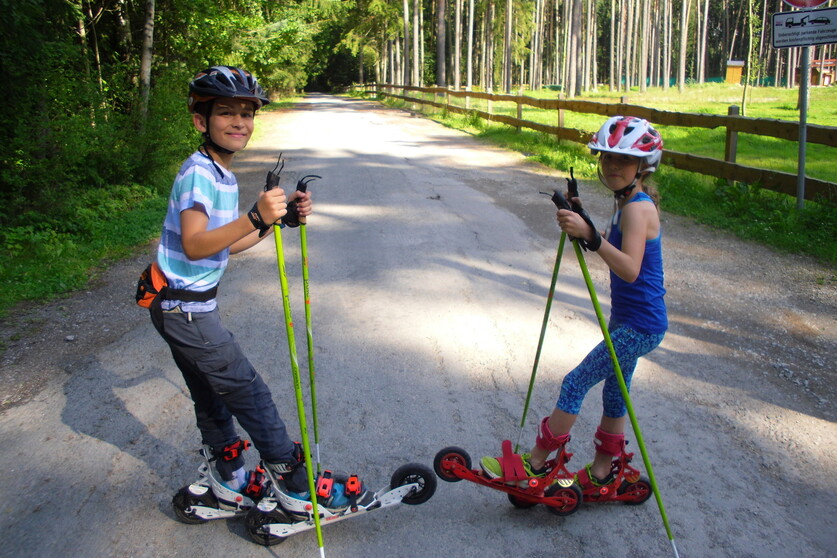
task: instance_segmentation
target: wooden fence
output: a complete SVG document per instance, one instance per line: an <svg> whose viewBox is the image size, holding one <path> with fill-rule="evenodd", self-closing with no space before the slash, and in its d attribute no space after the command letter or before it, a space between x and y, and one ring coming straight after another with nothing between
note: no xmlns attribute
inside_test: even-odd
<svg viewBox="0 0 837 558"><path fill-rule="evenodd" d="M660 125L714 129L721 127L726 128L725 160L717 159L668 150L664 150L662 162L676 168L719 178L753 184L792 196L797 196L798 175L736 164L737 133L746 133L799 142L799 125L795 122L739 116L735 114L717 115L672 112L622 103L609 104L583 100L537 99L520 95L509 95L457 90L438 87L399 86L386 84L367 84L358 88L375 94L463 114L475 114L485 120L502 123L519 129L526 128L552 135L559 139L585 144L589 141L591 133L563 126L563 111L613 116L627 114L643 118ZM826 200L837 204L837 183L822 180L805 176L805 200ZM806 141L837 148L837 127L807 124ZM543 109L557 111L557 127L521 119L523 105ZM464 98L467 105L471 99L488 100L488 112L450 104L450 97ZM492 102L516 103L517 107L517 118L491 112ZM408 96L411 91L434 95L434 100ZM798 158L798 151L789 149L788 157ZM394 94L398 89L404 94Z"/></svg>

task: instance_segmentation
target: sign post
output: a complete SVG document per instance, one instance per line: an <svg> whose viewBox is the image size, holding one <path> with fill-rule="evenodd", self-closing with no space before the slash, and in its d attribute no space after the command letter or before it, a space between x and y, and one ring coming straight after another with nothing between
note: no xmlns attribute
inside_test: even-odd
<svg viewBox="0 0 837 558"><path fill-rule="evenodd" d="M827 0L785 0L786 3L798 8L810 8L806 10L774 13L772 17L772 44L774 48L802 47L802 57L800 71L800 89L799 148L797 186L797 209L803 209L805 192L805 169L807 134L808 91L810 75L809 48L814 45L837 43L837 8L830 8L815 10L810 9L822 4Z"/></svg>

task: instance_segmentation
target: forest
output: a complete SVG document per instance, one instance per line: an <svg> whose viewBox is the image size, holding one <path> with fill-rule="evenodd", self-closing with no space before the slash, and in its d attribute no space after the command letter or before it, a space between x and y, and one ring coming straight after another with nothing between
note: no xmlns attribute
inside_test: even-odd
<svg viewBox="0 0 837 558"><path fill-rule="evenodd" d="M199 141L186 115L186 86L195 72L214 64L237 65L252 71L276 101L306 91L335 91L356 82L434 85L500 92L546 89L569 98L601 89L632 91L722 80L729 60L744 64L743 80L751 86L797 87L798 49L772 49L770 42L770 15L793 8L780 0L83 0L0 0L4 16L0 22L0 54L6 99L0 106L0 244L11 257L56 258L94 235L117 226L120 214L158 199L167 192L175 167ZM832 44L811 48L812 67L835 57ZM119 231L121 240L132 231Z"/></svg>

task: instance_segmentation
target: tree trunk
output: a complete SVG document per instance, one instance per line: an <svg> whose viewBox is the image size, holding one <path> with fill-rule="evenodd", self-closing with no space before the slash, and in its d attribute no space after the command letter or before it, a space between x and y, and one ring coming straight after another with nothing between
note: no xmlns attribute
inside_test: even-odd
<svg viewBox="0 0 837 558"><path fill-rule="evenodd" d="M648 0L641 0L638 19L639 29L638 35L641 41L638 51L639 56L638 65L638 74L639 88L642 93L647 91L649 48L650 20L651 14L648 4Z"/></svg>
<svg viewBox="0 0 837 558"><path fill-rule="evenodd" d="M418 86L423 86L424 51L423 50L424 41L422 41L423 33L423 12L420 0L414 0L413 13L412 53L412 84Z"/></svg>
<svg viewBox="0 0 837 558"><path fill-rule="evenodd" d="M662 77L664 90L668 90L670 86L671 74L671 61L673 49L672 47L673 35L673 9L671 0L664 0L665 7L664 10L664 18L663 63Z"/></svg>
<svg viewBox="0 0 837 558"><path fill-rule="evenodd" d="M684 0L681 9L680 42L678 69L678 89L680 93L684 92L685 88L686 53L688 41L688 31L689 15L691 0Z"/></svg>
<svg viewBox="0 0 837 558"><path fill-rule="evenodd" d="M446 83L446 67L445 63L446 51L446 35L445 14L446 0L437 0L436 39L436 85L440 87L445 87Z"/></svg>
<svg viewBox="0 0 837 558"><path fill-rule="evenodd" d="M409 5L409 0L403 0L403 11L404 29L403 33L404 37L403 48L403 64L402 73L403 77L402 82L403 85L411 85L411 72L410 68L411 54L411 23Z"/></svg>
<svg viewBox="0 0 837 558"><path fill-rule="evenodd" d="M627 0L626 28L625 39L625 91L629 91L633 84L633 75L634 71L633 62L635 47L634 14L635 10L634 6L635 0Z"/></svg>
<svg viewBox="0 0 837 558"><path fill-rule="evenodd" d="M580 95L582 77L581 73L582 69L578 62L579 57L578 54L581 42L582 8L581 0L572 0L572 20L570 32L570 47L569 51L570 57L569 63L570 65L569 74L570 82L568 88L568 95L572 97Z"/></svg>
<svg viewBox="0 0 837 558"><path fill-rule="evenodd" d="M506 94L511 94L512 78L512 66L511 53L512 47L511 43L512 37L513 1L514 0L506 0L506 16L505 21L504 44L503 71L503 89Z"/></svg>
<svg viewBox="0 0 837 558"><path fill-rule="evenodd" d="M147 118L150 97L151 79L151 71L153 51L153 40L155 9L155 0L146 0L145 22L143 30L143 37L141 54L140 75L141 120L143 126Z"/></svg>
<svg viewBox="0 0 837 558"><path fill-rule="evenodd" d="M453 86L455 90L459 90L461 86L461 61L462 25L462 10L463 0L455 0L455 9L454 56L454 73Z"/></svg>
<svg viewBox="0 0 837 558"><path fill-rule="evenodd" d="M748 87L750 86L752 71L752 65L753 61L752 57L753 43L753 23L752 0L744 0L747 4L747 17L748 39L747 56L745 64L745 80L742 97L741 110L741 116L746 116L746 108Z"/></svg>
<svg viewBox="0 0 837 558"><path fill-rule="evenodd" d="M466 90L471 92L473 85L473 71L474 39L474 22L475 0L469 0L468 11L469 9L468 24L467 49L467 73Z"/></svg>
<svg viewBox="0 0 837 558"><path fill-rule="evenodd" d="M616 8L616 0L610 0L610 21L609 70L609 91L615 91L615 75L614 77L616 52L615 49L615 26L616 16L615 12Z"/></svg>

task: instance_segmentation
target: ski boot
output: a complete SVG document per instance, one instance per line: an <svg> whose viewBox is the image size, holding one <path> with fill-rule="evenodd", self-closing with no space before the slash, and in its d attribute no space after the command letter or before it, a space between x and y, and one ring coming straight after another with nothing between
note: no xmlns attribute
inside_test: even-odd
<svg viewBox="0 0 837 558"><path fill-rule="evenodd" d="M245 486L239 491L233 490L224 483L218 471L218 459L228 462L239 460L241 452L249 448L250 444L248 440L239 440L233 444L226 446L219 451L215 451L205 444L199 452L204 459L204 463L198 468L199 478L188 486L181 488L173 498L172 503L174 513L180 521L190 524L197 524L216 519L224 519L243 515L257 503L267 492L265 470L260 466L247 473Z"/></svg>
<svg viewBox="0 0 837 558"><path fill-rule="evenodd" d="M652 488L649 480L642 476L639 470L630 465L634 454L626 452L627 443L623 434L616 434L608 433L599 428L594 437L595 451L612 457L611 471L602 479L596 478L591 471L591 463L576 473L578 482L581 487L585 502L598 502L619 501L629 505L639 505L648 500L652 493Z"/></svg>
<svg viewBox="0 0 837 558"><path fill-rule="evenodd" d="M391 477L390 490L374 492L367 490L357 475L344 475L326 470L317 476L315 484L319 519L321 524L331 523L401 503L416 505L426 502L435 492L436 481L432 471L424 465L411 463L400 467ZM266 546L282 543L288 536L316 527L310 493L305 489L297 492L299 486L289 474L275 475L272 467L266 466L265 471L269 478L269 493L247 512L245 519L248 532L254 542Z"/></svg>

